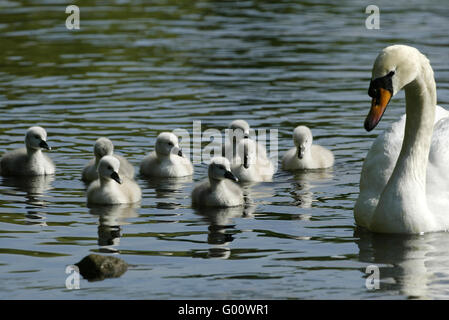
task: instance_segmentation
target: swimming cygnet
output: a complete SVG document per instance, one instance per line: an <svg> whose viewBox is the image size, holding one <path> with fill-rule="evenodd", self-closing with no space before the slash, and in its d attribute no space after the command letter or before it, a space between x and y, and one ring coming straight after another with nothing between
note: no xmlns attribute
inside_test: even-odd
<svg viewBox="0 0 449 320"><path fill-rule="evenodd" d="M227 158L231 163L236 157L237 151L236 147L241 140L244 139L250 138L250 127L247 121L242 119L238 119L233 121L229 125L229 129L231 129L229 133L228 139L225 143L225 146L223 148L223 156ZM260 156L266 157L266 148L259 143L257 145L257 151Z"/></svg>
<svg viewBox="0 0 449 320"><path fill-rule="evenodd" d="M0 159L0 171L3 176L28 176L49 175L55 173L55 167L52 161L49 157L42 153L42 149L51 150L46 141L47 139L47 132L41 127L35 126L28 129L25 139L25 143L26 147L14 150L7 153Z"/></svg>
<svg viewBox="0 0 449 320"><path fill-rule="evenodd" d="M193 175L193 166L189 159L183 156L181 149L180 150L178 139L176 135L170 132L163 132L158 135L156 142L155 150L142 160L140 167L140 173L146 176L159 177L165 177L169 178L190 176Z"/></svg>
<svg viewBox="0 0 449 320"><path fill-rule="evenodd" d="M275 170L272 162L263 154L262 155L258 153L257 143L254 140L247 138L240 141L237 146L237 152L235 160L231 166L231 170L238 179L243 182L252 182L271 181Z"/></svg>
<svg viewBox="0 0 449 320"><path fill-rule="evenodd" d="M120 162L116 157L110 155L102 157L97 167L99 178L91 183L87 191L87 202L93 204L110 205L117 204L134 203L141 200L141 190L135 181L125 176L121 178L118 173L119 172Z"/></svg>
<svg viewBox="0 0 449 320"><path fill-rule="evenodd" d="M112 142L108 138L102 137L97 139L94 146L94 152L95 158L91 159L88 164L84 168L82 174L82 180L88 183L93 181L98 178L98 174L97 167L99 162L102 157L108 155L112 155L120 161L120 171L118 172L121 176L125 176L131 179L135 178L134 177L134 167L123 157L119 155L113 154L114 150L114 146Z"/></svg>
<svg viewBox="0 0 449 320"><path fill-rule="evenodd" d="M230 163L225 157L216 157L212 159L208 169L208 180L205 181L197 185L192 192L192 204L196 207L230 207L239 206L244 204L244 199L242 190L239 185L238 185L232 181L239 181L230 170Z"/></svg>
<svg viewBox="0 0 449 320"><path fill-rule="evenodd" d="M293 133L293 138L295 147L289 150L284 156L282 160L282 168L285 170L312 169L327 168L333 166L334 161L334 157L332 152L321 146L312 144L313 139L311 130L305 126L297 126Z"/></svg>

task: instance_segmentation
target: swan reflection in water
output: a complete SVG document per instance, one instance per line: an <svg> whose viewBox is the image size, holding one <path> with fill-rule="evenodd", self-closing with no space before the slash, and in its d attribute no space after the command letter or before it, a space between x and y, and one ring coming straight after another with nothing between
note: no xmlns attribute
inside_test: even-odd
<svg viewBox="0 0 449 320"><path fill-rule="evenodd" d="M359 250L359 260L379 267L380 286L378 290L399 292L410 299L447 299L449 292L447 285L449 281L449 257L446 252L449 245L449 232L429 233L418 235L381 234L372 233L358 226L354 234ZM363 269L363 275L368 276Z"/></svg>
<svg viewBox="0 0 449 320"><path fill-rule="evenodd" d="M248 205L246 206L219 208L207 207L195 209L195 213L204 217L204 219L208 222L209 226L208 228L209 232L207 240L209 244L214 245L209 248L208 255L209 258L215 258L228 259L231 254L231 250L228 244L234 240L233 233L236 233L235 225L233 221L234 218L252 218L256 207L255 205Z"/></svg>
<svg viewBox="0 0 449 320"><path fill-rule="evenodd" d="M147 182L147 188L156 190L155 191L156 207L159 209L177 209L183 206L179 201L179 199L183 198L185 186L193 181L192 176L181 177L175 178L161 178L155 177L149 178L142 176L140 177ZM159 199L164 199L164 201L156 201ZM174 200L171 202L166 200Z"/></svg>
<svg viewBox="0 0 449 320"><path fill-rule="evenodd" d="M314 200L314 194L312 190L315 186L316 182L317 183L325 182L333 178L333 169L316 169L314 170L306 170L296 171L294 174L294 182L292 183L293 187L289 186L290 188L289 192L293 200L293 205L302 208L311 208Z"/></svg>
<svg viewBox="0 0 449 320"><path fill-rule="evenodd" d="M98 236L98 243L101 252L112 253L119 252L116 248L120 243L121 231L121 226L129 224L125 219L133 218L138 216L137 209L139 205L122 204L124 205L96 206L90 207L90 214L95 215L99 217Z"/></svg>
<svg viewBox="0 0 449 320"><path fill-rule="evenodd" d="M27 212L25 216L28 219L27 224L46 226L45 218L45 214L38 209L47 207L48 201L44 200L48 191L52 189L52 183L55 179L54 175L41 175L39 176L34 176L24 177L20 176L2 177L2 185L6 186L10 189L4 190L4 193L9 196L18 196L22 197L24 192L25 196L25 208Z"/></svg>

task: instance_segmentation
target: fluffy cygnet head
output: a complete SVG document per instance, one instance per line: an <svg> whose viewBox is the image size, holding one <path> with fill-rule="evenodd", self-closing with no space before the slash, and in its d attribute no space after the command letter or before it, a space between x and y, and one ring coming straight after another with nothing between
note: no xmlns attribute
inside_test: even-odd
<svg viewBox="0 0 449 320"><path fill-rule="evenodd" d="M210 179L219 180L229 179L237 182L238 180L231 171L230 167L230 163L229 160L223 157L216 157L212 158L209 166L208 173Z"/></svg>
<svg viewBox="0 0 449 320"><path fill-rule="evenodd" d="M114 150L114 147L112 142L108 138L102 137L98 139L97 139L95 144L94 147L94 152L95 156L98 160L107 155L112 155Z"/></svg>
<svg viewBox="0 0 449 320"><path fill-rule="evenodd" d="M257 158L257 142L253 140L248 138L249 139L242 139L238 144L236 149L237 155L241 162L240 163L247 169L249 168L251 164L254 164Z"/></svg>
<svg viewBox="0 0 449 320"><path fill-rule="evenodd" d="M29 128L26 134L25 141L26 147L29 149L39 150L43 148L49 150L51 149L48 145L46 141L47 139L47 135L46 131L42 127L36 126Z"/></svg>
<svg viewBox="0 0 449 320"><path fill-rule="evenodd" d="M293 135L293 139L296 146L298 150L298 158L301 159L303 158L307 150L309 150L312 145L313 138L311 130L308 127L304 126L299 126L294 129Z"/></svg>
<svg viewBox="0 0 449 320"><path fill-rule="evenodd" d="M119 160L112 156L107 155L102 158L101 159L98 165L98 173L100 177L101 178L105 180L113 179L114 180L121 185L122 181L118 174L120 164Z"/></svg>
<svg viewBox="0 0 449 320"><path fill-rule="evenodd" d="M163 132L158 135L156 142L156 149L155 147L156 153L160 156L168 156L171 154L177 154L177 155L182 157L183 155L181 149L180 150L178 139L176 135L170 132Z"/></svg>
<svg viewBox="0 0 449 320"><path fill-rule="evenodd" d="M248 138L250 134L250 127L248 123L244 120L238 119L240 120L235 120L230 123L229 128L233 131L230 137L231 141L233 138L235 135L237 143L242 138Z"/></svg>

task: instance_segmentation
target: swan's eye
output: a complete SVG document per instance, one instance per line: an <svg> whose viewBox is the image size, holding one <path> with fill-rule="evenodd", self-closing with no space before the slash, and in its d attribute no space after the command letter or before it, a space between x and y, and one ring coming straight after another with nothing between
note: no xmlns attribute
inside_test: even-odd
<svg viewBox="0 0 449 320"><path fill-rule="evenodd" d="M112 170L113 169L112 166L108 166L107 168L108 170Z"/></svg>
<svg viewBox="0 0 449 320"><path fill-rule="evenodd" d="M34 138L36 139L40 139L40 136L39 135L35 135Z"/></svg>
<svg viewBox="0 0 449 320"><path fill-rule="evenodd" d="M169 142L168 144L169 146L173 146L175 145L171 142Z"/></svg>
<svg viewBox="0 0 449 320"><path fill-rule="evenodd" d="M387 77L392 77L395 73L395 71L390 71L387 75Z"/></svg>

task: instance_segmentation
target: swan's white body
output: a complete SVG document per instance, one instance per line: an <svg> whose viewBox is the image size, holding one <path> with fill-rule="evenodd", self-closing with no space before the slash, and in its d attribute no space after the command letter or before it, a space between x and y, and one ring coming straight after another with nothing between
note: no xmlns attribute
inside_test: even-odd
<svg viewBox="0 0 449 320"><path fill-rule="evenodd" d="M236 149L237 154L231 166L232 173L242 182L254 182L271 181L275 171L273 163L267 158L265 154L258 154L258 143L249 138L240 140Z"/></svg>
<svg viewBox="0 0 449 320"><path fill-rule="evenodd" d="M208 172L209 179L197 185L192 192L192 204L196 207L229 207L240 206L244 204L243 190L239 186L228 179L237 180L230 170L230 163L226 158L220 157L216 157L211 160Z"/></svg>
<svg viewBox="0 0 449 320"><path fill-rule="evenodd" d="M132 203L137 202L141 200L141 192L140 188L135 181L125 176L125 177L120 178L118 174L120 164L119 160L112 156L104 156L100 161L98 165L98 172L99 178L90 184L87 191L87 201L89 204L110 205Z"/></svg>
<svg viewBox="0 0 449 320"><path fill-rule="evenodd" d="M282 169L287 170L317 169L333 167L334 161L334 157L331 151L319 145L312 144L313 138L311 130L305 126L299 126L294 129L293 138L295 146L285 153L282 159Z"/></svg>
<svg viewBox="0 0 449 320"><path fill-rule="evenodd" d="M96 140L94 147L94 152L95 158L91 159L88 164L84 168L82 174L82 180L87 183L89 183L97 179L98 179L98 172L97 170L98 164L101 158L106 155L112 155L120 161L120 165L119 172L120 176L125 176L131 179L135 178L134 177L134 167L123 157L119 155L113 154L114 148L113 144L108 138L102 137Z"/></svg>
<svg viewBox="0 0 449 320"><path fill-rule="evenodd" d="M193 175L194 170L191 161L182 155L177 136L172 133L164 132L159 134L157 138L155 151L151 152L148 156L143 159L140 166L140 173L146 176L152 177L171 178L184 177Z"/></svg>
<svg viewBox="0 0 449 320"><path fill-rule="evenodd" d="M385 48L377 59L373 69L373 80L392 70L396 70L393 79L393 95L397 93L401 88L405 88L406 104L406 114L376 139L366 157L361 174L360 185L360 193L355 206L354 213L357 224L376 232L410 234L446 230L449 226L449 112L436 105L436 87L431 66L427 58L414 48L405 46L393 46Z"/></svg>
<svg viewBox="0 0 449 320"><path fill-rule="evenodd" d="M55 167L52 161L49 157L42 153L42 148L50 149L46 143L47 134L44 128L35 126L28 129L25 139L26 148L23 148L14 150L7 153L0 159L0 173L4 176L29 176L50 175L55 173Z"/></svg>

